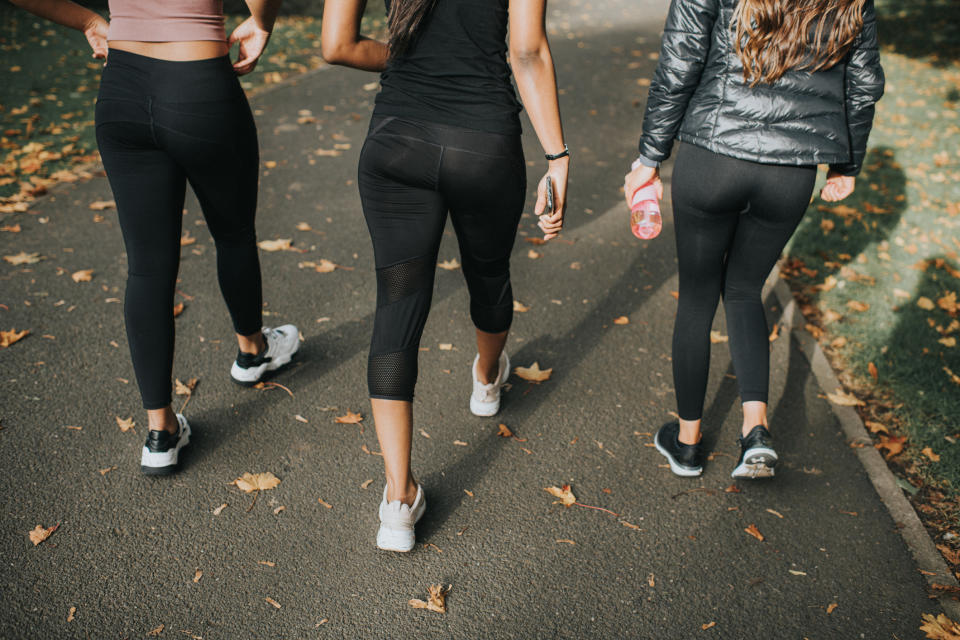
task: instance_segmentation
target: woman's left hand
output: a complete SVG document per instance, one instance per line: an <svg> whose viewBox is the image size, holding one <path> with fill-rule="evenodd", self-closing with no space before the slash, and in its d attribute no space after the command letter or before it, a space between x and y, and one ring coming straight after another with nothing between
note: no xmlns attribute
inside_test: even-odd
<svg viewBox="0 0 960 640"><path fill-rule="evenodd" d="M250 17L240 24L231 34L228 40L228 46L232 47L234 43L239 43L238 58L233 67L238 75L243 75L253 71L260 57L264 51L271 34L259 28L254 18Z"/></svg>
<svg viewBox="0 0 960 640"><path fill-rule="evenodd" d="M85 36L93 52L92 57L96 59L106 59L108 51L107 35L109 24L103 17L98 15L90 21L83 30Z"/></svg>
<svg viewBox="0 0 960 640"><path fill-rule="evenodd" d="M659 169L640 165L625 176L624 193L628 208L633 206L631 201L632 197L636 190L645 185L652 182L654 183L658 200L662 200L663 194L663 190L662 183L659 177Z"/></svg>
<svg viewBox="0 0 960 640"><path fill-rule="evenodd" d="M855 184L855 177L851 176L846 176L829 170L827 177L826 185L821 189L820 196L823 200L830 202L836 202L844 199L850 195L854 190Z"/></svg>

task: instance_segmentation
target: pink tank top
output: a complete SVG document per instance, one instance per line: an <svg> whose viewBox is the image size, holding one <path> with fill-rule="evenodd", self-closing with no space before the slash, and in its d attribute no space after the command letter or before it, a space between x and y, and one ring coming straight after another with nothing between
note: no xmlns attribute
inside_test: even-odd
<svg viewBox="0 0 960 640"><path fill-rule="evenodd" d="M110 21L107 40L125 40L147 42L197 41L226 41L222 0L109 0Z"/></svg>

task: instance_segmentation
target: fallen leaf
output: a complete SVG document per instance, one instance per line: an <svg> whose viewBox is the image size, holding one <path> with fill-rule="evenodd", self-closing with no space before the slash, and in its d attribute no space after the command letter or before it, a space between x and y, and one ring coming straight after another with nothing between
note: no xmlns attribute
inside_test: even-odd
<svg viewBox="0 0 960 640"><path fill-rule="evenodd" d="M889 459L903 452L906 442L906 437L899 436L893 436L889 437L881 437L879 443L875 444L875 448L879 450L886 449L887 453L884 458Z"/></svg>
<svg viewBox="0 0 960 640"><path fill-rule="evenodd" d="M103 476L112 471L117 469L119 467L115 466L110 467L98 469L98 472Z"/></svg>
<svg viewBox="0 0 960 640"><path fill-rule="evenodd" d="M309 421L306 418L299 414L295 414L294 417L298 422L307 423L308 425Z"/></svg>
<svg viewBox="0 0 960 640"><path fill-rule="evenodd" d="M438 346L439 350L441 350L448 351L453 349L453 345L450 343L439 343Z"/></svg>
<svg viewBox="0 0 960 640"><path fill-rule="evenodd" d="M868 371L871 376L874 380L874 381L878 381L878 371L877 367L874 362L868 362Z"/></svg>
<svg viewBox="0 0 960 640"><path fill-rule="evenodd" d="M126 432L134 429L135 425L135 420L131 417L123 419L116 415L115 419L119 428L122 432Z"/></svg>
<svg viewBox="0 0 960 640"><path fill-rule="evenodd" d="M66 621L68 622L72 622L75 618L75 614L77 610L77 606L71 606L69 610L68 615Z"/></svg>
<svg viewBox="0 0 960 640"><path fill-rule="evenodd" d="M4 260L13 265L32 264L37 263L44 258L38 253L29 253L22 251L19 253L14 255L4 256Z"/></svg>
<svg viewBox="0 0 960 640"><path fill-rule="evenodd" d="M805 572L791 569L787 571L792 575L799 576L805 576L808 574Z"/></svg>
<svg viewBox="0 0 960 640"><path fill-rule="evenodd" d="M197 569L194 576L192 580L194 583L198 583L203 575L203 571L199 569Z"/></svg>
<svg viewBox="0 0 960 640"><path fill-rule="evenodd" d="M273 515L277 515L286 509L286 507L282 505L279 506L277 506L273 511Z"/></svg>
<svg viewBox="0 0 960 640"><path fill-rule="evenodd" d="M755 524L750 524L744 531L758 540L763 542L764 537L757 528Z"/></svg>
<svg viewBox="0 0 960 640"><path fill-rule="evenodd" d="M257 246L264 251L272 252L291 249L292 242L292 238L280 238L273 240L264 240L257 243Z"/></svg>
<svg viewBox="0 0 960 640"><path fill-rule="evenodd" d="M349 271L354 269L351 267L347 267L337 264L330 260L323 258L319 262L307 261L298 263L298 268L312 268L318 273L330 273L339 268L340 269Z"/></svg>
<svg viewBox="0 0 960 640"><path fill-rule="evenodd" d="M223 503L217 507L212 511L213 515L218 516L221 514L224 509L228 506L227 503Z"/></svg>
<svg viewBox="0 0 960 640"><path fill-rule="evenodd" d="M530 307L527 306L518 300L513 300L513 311L521 313L529 311Z"/></svg>
<svg viewBox="0 0 960 640"><path fill-rule="evenodd" d="M633 530L640 530L640 526L634 524L626 521L620 521L622 525Z"/></svg>
<svg viewBox="0 0 960 640"><path fill-rule="evenodd" d="M919 629L926 633L926 638L936 640L960 640L960 624L953 621L944 614L940 614L935 617L931 614L922 614L922 618L924 622Z"/></svg>
<svg viewBox="0 0 960 640"><path fill-rule="evenodd" d="M943 369L948 375L953 383L960 385L960 377L956 374L948 367L944 366Z"/></svg>
<svg viewBox="0 0 960 640"><path fill-rule="evenodd" d="M710 333L710 343L724 343L728 342L729 338L727 335L723 335L718 331L712 330Z"/></svg>
<svg viewBox="0 0 960 640"><path fill-rule="evenodd" d="M99 211L116 208L115 201L111 200L101 200L89 203L89 209L92 210Z"/></svg>
<svg viewBox="0 0 960 640"><path fill-rule="evenodd" d="M625 325L629 324L629 318L626 316L619 316L613 320L613 323L617 325Z"/></svg>
<svg viewBox="0 0 960 640"><path fill-rule="evenodd" d="M450 260L446 260L439 262L437 266L442 269L447 270L456 270L461 266L459 262L454 258Z"/></svg>
<svg viewBox="0 0 960 640"><path fill-rule="evenodd" d="M925 310L932 310L935 308L935 304L931 299L924 296L920 296L916 302L917 306Z"/></svg>
<svg viewBox="0 0 960 640"><path fill-rule="evenodd" d="M960 307L957 302L957 294L951 291L937 300L937 306L939 307L948 313L955 315Z"/></svg>
<svg viewBox="0 0 960 640"><path fill-rule="evenodd" d="M258 561L258 564L270 567L275 567L277 563L270 561L261 561Z"/></svg>
<svg viewBox="0 0 960 640"><path fill-rule="evenodd" d="M777 511L770 508L766 508L765 511L781 519L785 518L782 514Z"/></svg>
<svg viewBox="0 0 960 640"><path fill-rule="evenodd" d="M864 302L855 300L851 300L846 303L847 307L854 311L860 312L864 312L868 311L870 307L869 303Z"/></svg>
<svg viewBox="0 0 960 640"><path fill-rule="evenodd" d="M870 432L875 434L878 433L888 434L889 432L886 426L881 423L874 421L867 420L864 424L865 424Z"/></svg>
<svg viewBox="0 0 960 640"><path fill-rule="evenodd" d="M576 499L569 484L565 484L560 488L553 486L545 488L543 489L555 497L560 498L559 502L563 504L565 507L569 507L576 503Z"/></svg>
<svg viewBox="0 0 960 640"><path fill-rule="evenodd" d="M269 597L265 597L265 601L272 606L277 609L280 609L281 607L280 603Z"/></svg>
<svg viewBox="0 0 960 640"><path fill-rule="evenodd" d="M563 543L573 545L577 544L573 540L569 539L558 539L557 538L556 543Z"/></svg>
<svg viewBox="0 0 960 640"><path fill-rule="evenodd" d="M935 453L930 447L924 447L921 451L921 453L933 462L940 462L940 455Z"/></svg>
<svg viewBox="0 0 960 640"><path fill-rule="evenodd" d="M773 342L778 339L780 330L780 326L778 322L778 324L774 324L773 328L771 332L768 337L768 341L772 343Z"/></svg>
<svg viewBox="0 0 960 640"><path fill-rule="evenodd" d="M8 331L4 331L0 330L0 348L6 348L24 338L30 333L29 330L25 330L18 332L15 328Z"/></svg>
<svg viewBox="0 0 960 640"><path fill-rule="evenodd" d="M541 370L539 366L538 362L534 362L530 367L523 367L521 366L515 367L514 372L521 378L528 381L537 383L548 380L551 376L552 372L552 368Z"/></svg>
<svg viewBox="0 0 960 640"><path fill-rule="evenodd" d="M382 452L375 451L371 451L366 444L362 444L361 446L361 450L365 453L369 455L372 455L383 456Z"/></svg>
<svg viewBox="0 0 960 640"><path fill-rule="evenodd" d="M834 393L827 393L826 396L829 400L835 404L842 406L860 406L865 403L850 393L844 392L839 386Z"/></svg>
<svg viewBox="0 0 960 640"><path fill-rule="evenodd" d="M454 440L453 443L454 445L461 446L468 446L468 443L460 440Z"/></svg>
<svg viewBox="0 0 960 640"><path fill-rule="evenodd" d="M35 547L46 540L60 527L59 523L51 527L45 528L41 525L37 525L34 529L29 532L29 537Z"/></svg>
<svg viewBox="0 0 960 640"><path fill-rule="evenodd" d="M711 621L711 622L704 624L701 625L701 629L704 630L710 629L716 625L716 621Z"/></svg>
<svg viewBox="0 0 960 640"><path fill-rule="evenodd" d="M513 436L513 432L505 424L501 423L498 425L498 429L497 436L508 438Z"/></svg>
<svg viewBox="0 0 960 640"><path fill-rule="evenodd" d="M359 485L361 489L366 489L371 485L374 480L372 479L368 479Z"/></svg>
<svg viewBox="0 0 960 640"><path fill-rule="evenodd" d="M94 269L87 269L83 270L79 270L71 274L71 277L73 281L78 283L83 282L88 282L92 280L92 276L94 272Z"/></svg>
<svg viewBox="0 0 960 640"><path fill-rule="evenodd" d="M164 629L165 625L164 624L160 624L160 625L149 632L146 635L155 637L160 635Z"/></svg>
<svg viewBox="0 0 960 640"><path fill-rule="evenodd" d="M446 613L445 602L445 597L453 585L448 585L445 589L441 584L436 585L430 585L428 589L429 593L427 602L417 599L412 599L407 603L414 608L425 609L439 613Z"/></svg>
<svg viewBox="0 0 960 640"><path fill-rule="evenodd" d="M470 497L474 497L474 493L472 491L464 489L464 493L468 495Z"/></svg>
<svg viewBox="0 0 960 640"><path fill-rule="evenodd" d="M947 347L952 347L956 346L957 342L955 337L951 336L950 337L946 337L938 339L938 343L943 345Z"/></svg>
<svg viewBox="0 0 960 640"><path fill-rule="evenodd" d="M306 222L300 222L296 224L296 229L300 231L308 231L312 230L312 228L310 224Z"/></svg>
<svg viewBox="0 0 960 640"><path fill-rule="evenodd" d="M245 473L240 477L229 483L235 485L244 492L249 493L255 491L268 490L274 488L279 485L281 481L271 471L257 474Z"/></svg>
<svg viewBox="0 0 960 640"><path fill-rule="evenodd" d="M175 395L183 395L190 396L197 385L199 379L195 378L191 378L185 384L178 379L174 379Z"/></svg>
<svg viewBox="0 0 960 640"><path fill-rule="evenodd" d="M328 509L333 509L332 505L320 498L317 499L317 500L319 504L323 506Z"/></svg>
<svg viewBox="0 0 960 640"><path fill-rule="evenodd" d="M190 236L189 231L185 231L180 239L180 246L188 246L196 243L197 238Z"/></svg>
<svg viewBox="0 0 960 640"><path fill-rule="evenodd" d="M12 225L5 225L0 227L0 231L7 232L16 233L20 233L22 229L19 223Z"/></svg>
<svg viewBox="0 0 960 640"><path fill-rule="evenodd" d="M175 304L173 308L173 317L179 317L185 309L185 304L182 302Z"/></svg>
<svg viewBox="0 0 960 640"><path fill-rule="evenodd" d="M355 413L349 410L348 410L346 414L342 416L336 416L334 422L341 424L358 424L364 420L363 415L359 413Z"/></svg>

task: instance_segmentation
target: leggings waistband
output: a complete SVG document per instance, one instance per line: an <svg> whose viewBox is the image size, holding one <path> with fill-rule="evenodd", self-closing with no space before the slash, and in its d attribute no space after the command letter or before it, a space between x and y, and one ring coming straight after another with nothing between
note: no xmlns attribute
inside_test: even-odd
<svg viewBox="0 0 960 640"><path fill-rule="evenodd" d="M161 102L204 102L235 98L244 94L228 55L198 60L182 61L163 60L117 49L110 49L101 81L100 98L128 99L140 96L150 96Z"/></svg>

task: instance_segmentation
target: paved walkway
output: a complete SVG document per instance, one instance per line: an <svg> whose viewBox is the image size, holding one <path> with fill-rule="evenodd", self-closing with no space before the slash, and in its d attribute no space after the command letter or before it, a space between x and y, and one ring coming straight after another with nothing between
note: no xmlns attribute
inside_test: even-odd
<svg viewBox="0 0 960 640"><path fill-rule="evenodd" d="M18 217L23 233L0 235L1 253L38 252L46 258L33 266L1 268L2 328L30 329L32 335L2 352L0 463L4 468L0 635L9 638L138 638L163 625L160 638L285 638L916 638L922 612L937 612L915 565L789 333L772 343L772 423L783 461L775 481L733 483L729 475L737 456L738 399L726 346L716 344L706 415L709 462L701 479L671 476L649 438L673 407L669 351L676 282L670 219L661 239L641 245L628 232L617 190L635 147L646 89L637 82L651 76L666 3L652 0L605 0L551 5L565 125L574 158L568 229L561 240L540 247L522 241L537 236L532 215L525 216L514 259L515 294L530 310L517 315L509 345L514 364L553 368L551 380L533 386L513 376L500 417L484 420L468 414L469 368L473 355L466 291L459 270L438 270L434 308L423 339L414 460L430 504L413 553L403 556L374 549L382 471L365 392L365 362L375 296L371 251L356 192L356 163L372 104L374 76L338 68L315 73L254 100L263 154L260 238L292 238L295 251L262 253L269 323L297 322L306 340L296 365L273 379L288 389L248 390L231 385L227 373L234 354L230 325L216 288L213 247L194 200L189 200L183 226L197 241L183 248L175 376L200 381L185 411L197 431L179 475L164 479L142 478L137 463L145 428L126 348L121 311L125 258L114 213L90 211L89 202L112 199L105 178L61 188ZM276 473L282 484L254 499L228 483L246 471ZM452 584L446 615L412 609L406 601L424 597L430 583ZM580 502L607 510L558 506L542 488L569 483ZM542 169L539 147L526 126L531 184ZM60 523L52 538L34 548L26 532ZM324 258L346 268L322 274L297 264ZM360 426L333 423L349 409L369 416ZM458 257L451 230L440 259ZM93 268L93 280L75 284L70 273ZM134 432L121 432L117 417L137 419ZM509 425L519 439L497 437L499 422ZM304 108L317 122L297 124ZM753 524L763 541L744 532Z"/></svg>

